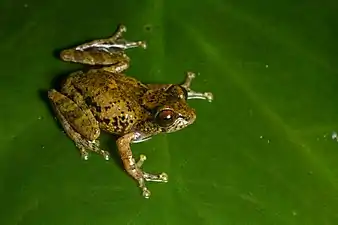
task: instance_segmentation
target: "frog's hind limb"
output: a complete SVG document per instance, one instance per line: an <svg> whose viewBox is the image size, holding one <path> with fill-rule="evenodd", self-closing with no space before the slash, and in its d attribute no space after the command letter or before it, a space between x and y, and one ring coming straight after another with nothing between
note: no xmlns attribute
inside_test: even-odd
<svg viewBox="0 0 338 225"><path fill-rule="evenodd" d="M99 39L88 42L80 45L74 49L82 51L89 48L97 48L109 50L110 49L118 49L122 51L131 48L140 47L145 49L147 47L145 42L143 41L128 41L122 38L124 32L125 33L127 29L126 26L121 24L118 27L114 34L111 37L103 39Z"/></svg>
<svg viewBox="0 0 338 225"><path fill-rule="evenodd" d="M117 52L111 53L111 52L100 49L92 49L81 51L82 50L71 49L67 49L62 51L61 50L60 56L63 61L78 63L85 64L93 66L118 66L128 68L128 67L130 60L128 56L123 52Z"/></svg>
<svg viewBox="0 0 338 225"><path fill-rule="evenodd" d="M126 27L124 25L120 25L116 32L110 37L105 39L100 39L91 41L80 45L74 48L68 49L61 51L60 55L61 59L65 61L86 64L90 65L94 65L109 66L109 67L102 68L106 70L115 73L120 73L128 68L130 59L124 52L124 50L131 48L139 47L146 48L146 43L143 41L128 41L122 38L122 34L126 31Z"/></svg>
<svg viewBox="0 0 338 225"><path fill-rule="evenodd" d="M95 66L103 66L99 69L114 73L120 73L128 69L130 60L128 56L124 52L120 52L110 53L112 52L96 49L87 50L83 51L74 49L68 49L62 51L60 55L61 59L65 61L90 65Z"/></svg>
<svg viewBox="0 0 338 225"><path fill-rule="evenodd" d="M99 148L99 141L96 139L100 136L100 131L97 123L95 120L87 119L89 118L78 105L66 96L53 89L48 92L48 96L52 103L54 111L56 112L56 115L64 129L67 135L72 139L79 150L82 158L87 160L89 156L88 150L95 152L103 156L107 161L109 158L109 153ZM85 137L75 130L81 130L83 129L88 130ZM73 126L68 122L68 121L72 122ZM83 116L86 115L86 117Z"/></svg>
<svg viewBox="0 0 338 225"><path fill-rule="evenodd" d="M138 183L143 195L146 199L150 197L151 193L148 189L145 184L146 181L163 182L168 182L168 177L166 173L156 174L150 174L142 171L141 167L146 159L145 155L141 155L139 160L137 163L133 157L130 145L136 138L138 140L139 134L135 132L133 133L129 133L117 139L117 144L118 150L123 163L125 169L129 175L135 179Z"/></svg>

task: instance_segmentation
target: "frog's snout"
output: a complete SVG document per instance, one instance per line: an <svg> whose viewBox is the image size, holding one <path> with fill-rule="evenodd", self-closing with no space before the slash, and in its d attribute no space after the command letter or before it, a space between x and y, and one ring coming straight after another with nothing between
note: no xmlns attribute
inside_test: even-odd
<svg viewBox="0 0 338 225"><path fill-rule="evenodd" d="M191 124L195 122L196 118L196 114L194 113L192 113L190 117L188 122L190 123L188 124Z"/></svg>

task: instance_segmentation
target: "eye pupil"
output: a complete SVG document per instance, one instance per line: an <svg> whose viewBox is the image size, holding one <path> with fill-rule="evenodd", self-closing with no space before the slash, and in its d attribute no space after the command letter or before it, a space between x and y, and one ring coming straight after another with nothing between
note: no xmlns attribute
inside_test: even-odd
<svg viewBox="0 0 338 225"><path fill-rule="evenodd" d="M156 118L159 125L163 127L165 127L169 126L173 123L174 119L174 112L171 110L163 110L159 112Z"/></svg>
<svg viewBox="0 0 338 225"><path fill-rule="evenodd" d="M162 118L162 119L167 120L169 120L173 117L169 114L165 114L167 115L163 115Z"/></svg>

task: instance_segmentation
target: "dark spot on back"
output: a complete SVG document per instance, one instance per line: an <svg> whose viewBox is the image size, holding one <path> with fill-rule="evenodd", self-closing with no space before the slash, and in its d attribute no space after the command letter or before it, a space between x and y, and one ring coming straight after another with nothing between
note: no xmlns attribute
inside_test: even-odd
<svg viewBox="0 0 338 225"><path fill-rule="evenodd" d="M89 106L93 105L93 101L91 97L86 97L85 100L86 104Z"/></svg>
<svg viewBox="0 0 338 225"><path fill-rule="evenodd" d="M84 94L83 90L78 87L75 85L74 86L74 87L76 90L77 91L83 95ZM87 92L87 87L86 90Z"/></svg>
<svg viewBox="0 0 338 225"><path fill-rule="evenodd" d="M104 122L103 121L98 115L94 115L95 119L100 123Z"/></svg>
<svg viewBox="0 0 338 225"><path fill-rule="evenodd" d="M104 120L103 118L103 122L108 125L109 125L111 121L109 121L111 120L106 118Z"/></svg>
<svg viewBox="0 0 338 225"><path fill-rule="evenodd" d="M86 97L85 99L85 103L89 106L94 107L97 112L101 113L102 111L101 107L96 104L91 97Z"/></svg>
<svg viewBox="0 0 338 225"><path fill-rule="evenodd" d="M118 127L118 120L115 116L113 119L113 123L112 123L114 127Z"/></svg>

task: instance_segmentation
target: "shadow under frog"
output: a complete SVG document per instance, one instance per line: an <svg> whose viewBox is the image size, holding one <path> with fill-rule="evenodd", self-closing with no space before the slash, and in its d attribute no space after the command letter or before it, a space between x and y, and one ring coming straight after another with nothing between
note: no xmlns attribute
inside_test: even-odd
<svg viewBox="0 0 338 225"><path fill-rule="evenodd" d="M193 123L196 118L195 110L186 103L188 99L201 99L212 101L213 97L211 93L196 92L190 89L191 82L195 77L195 73L187 72L184 84L145 84L132 77L127 76L123 73L129 66L130 58L125 54L125 50L137 47L147 48L144 41L127 41L121 38L126 29L122 24L111 37L91 41L72 48L61 51L60 56L63 61L79 63L90 66L89 70L70 73L62 84L59 91L52 89L48 92L48 98L57 117L67 135L72 139L79 150L83 159L88 160L90 150L103 156L107 161L110 157L109 152L101 149L99 139L101 131L116 135L117 151L128 174L137 181L144 197L149 198L151 193L146 186L146 181L167 182L168 178L167 173L151 174L142 170L142 165L147 158L142 154L136 162L131 150L131 144L148 140L153 136L160 133L171 133L184 128Z"/></svg>

